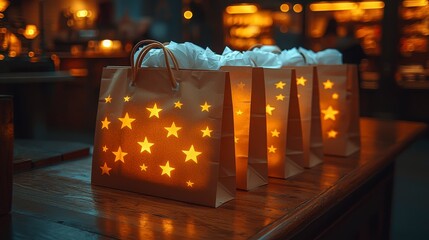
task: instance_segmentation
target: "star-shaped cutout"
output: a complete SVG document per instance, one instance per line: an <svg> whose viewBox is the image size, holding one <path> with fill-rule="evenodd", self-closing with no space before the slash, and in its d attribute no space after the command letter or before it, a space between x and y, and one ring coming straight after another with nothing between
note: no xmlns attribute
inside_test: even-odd
<svg viewBox="0 0 429 240"><path fill-rule="evenodd" d="M278 148L276 148L272 145L268 148L270 154L271 153L275 153L277 149Z"/></svg>
<svg viewBox="0 0 429 240"><path fill-rule="evenodd" d="M144 164L140 165L141 172L142 171L147 171L148 166L147 166Z"/></svg>
<svg viewBox="0 0 429 240"><path fill-rule="evenodd" d="M106 116L105 118L102 122L101 120L102 124L102 127L100 128L104 129L104 128L108 129L108 127L111 122L109 121L108 120Z"/></svg>
<svg viewBox="0 0 429 240"><path fill-rule="evenodd" d="M101 175L102 175L106 174L110 176L110 170L113 168L108 167L106 163L106 161L103 166L100 167L102 171Z"/></svg>
<svg viewBox="0 0 429 240"><path fill-rule="evenodd" d="M117 151L116 152L112 152L115 156L115 161L114 159L115 163L117 161L122 161L124 164L124 158L128 153L122 151L121 147L119 146Z"/></svg>
<svg viewBox="0 0 429 240"><path fill-rule="evenodd" d="M162 109L157 107L157 104L155 103L152 108L146 108L150 113L149 118L153 117L154 116L158 118L159 118L159 112L163 110Z"/></svg>
<svg viewBox="0 0 429 240"><path fill-rule="evenodd" d="M128 112L126 112L125 116L122 118L117 118L122 122L121 129L125 127L129 127L127 128L132 129L131 123L136 120L134 118L130 118Z"/></svg>
<svg viewBox="0 0 429 240"><path fill-rule="evenodd" d="M330 106L325 110L321 110L321 111L324 115L324 120L330 119L335 120L336 120L335 115L339 113L340 112L332 108L332 106Z"/></svg>
<svg viewBox="0 0 429 240"><path fill-rule="evenodd" d="M324 89L332 89L332 88L334 84L335 83L331 82L328 78L328 80L324 82L323 81Z"/></svg>
<svg viewBox="0 0 429 240"><path fill-rule="evenodd" d="M269 104L267 105L266 106L266 113L270 115L272 115L272 111L276 109L275 108L270 106Z"/></svg>
<svg viewBox="0 0 429 240"><path fill-rule="evenodd" d="M103 147L103 152L107 152L108 149L106 145L104 146Z"/></svg>
<svg viewBox="0 0 429 240"><path fill-rule="evenodd" d="M234 137L234 142L237 143L238 143L239 139L238 137Z"/></svg>
<svg viewBox="0 0 429 240"><path fill-rule="evenodd" d="M201 111L203 111L201 112L205 111L209 112L209 108L212 106L208 104L207 101L202 105L200 105L202 109Z"/></svg>
<svg viewBox="0 0 429 240"><path fill-rule="evenodd" d="M273 129L275 130L271 131L272 137L279 137L280 132L278 131L276 130L278 129Z"/></svg>
<svg viewBox="0 0 429 240"><path fill-rule="evenodd" d="M334 130L330 130L328 133L328 138L336 138L336 137L338 133L338 132Z"/></svg>
<svg viewBox="0 0 429 240"><path fill-rule="evenodd" d="M301 77L297 79L297 85L300 85L305 86L305 84L307 80L302 76Z"/></svg>
<svg viewBox="0 0 429 240"><path fill-rule="evenodd" d="M185 162L189 161L190 160L195 161L193 162L198 163L197 156L201 154L202 152L195 151L194 147L192 144L190 148L188 151L184 150L182 150L183 154L184 152L186 156Z"/></svg>
<svg viewBox="0 0 429 240"><path fill-rule="evenodd" d="M192 181L188 180L186 183L188 187L193 187L194 183Z"/></svg>
<svg viewBox="0 0 429 240"><path fill-rule="evenodd" d="M125 96L124 98L124 102L129 102L130 101L130 97L129 96Z"/></svg>
<svg viewBox="0 0 429 240"><path fill-rule="evenodd" d="M242 115L243 113L243 111L239 110L236 112L236 115Z"/></svg>
<svg viewBox="0 0 429 240"><path fill-rule="evenodd" d="M111 101L112 99L110 95L109 96L105 98L105 103L111 103Z"/></svg>
<svg viewBox="0 0 429 240"><path fill-rule="evenodd" d="M201 130L202 134L203 132L202 137L207 137L205 136L210 137L211 137L211 132L214 130L210 130L208 126L207 125L206 129Z"/></svg>
<svg viewBox="0 0 429 240"><path fill-rule="evenodd" d="M175 102L174 103L174 108L178 108L181 109L183 105L183 102L182 104L180 100L179 100Z"/></svg>
<svg viewBox="0 0 429 240"><path fill-rule="evenodd" d="M143 151L148 151L146 152L151 153L151 148L154 144L155 143L150 143L147 138L146 136L143 142L138 142L138 143L141 147L140 153L145 152Z"/></svg>
<svg viewBox="0 0 429 240"><path fill-rule="evenodd" d="M281 81L280 81L276 83L275 84L276 88L279 89L284 89L284 86L287 84Z"/></svg>
<svg viewBox="0 0 429 240"><path fill-rule="evenodd" d="M237 86L239 89L243 89L245 86L245 85L241 80L241 82L237 84Z"/></svg>
<svg viewBox="0 0 429 240"><path fill-rule="evenodd" d="M169 176L170 178L171 176L171 170L172 172L175 168L170 167L169 162L168 160L164 166L160 165L160 166L162 170L161 176L162 175L164 175L165 174Z"/></svg>
<svg viewBox="0 0 429 240"><path fill-rule="evenodd" d="M285 97L284 95L280 94L276 96L276 100L283 101Z"/></svg>
<svg viewBox="0 0 429 240"><path fill-rule="evenodd" d="M335 100L339 98L339 94L335 93L332 94L332 99L336 99Z"/></svg>
<svg viewBox="0 0 429 240"><path fill-rule="evenodd" d="M164 128L168 131L167 136L168 137L172 135L178 138L178 132L181 128L182 127L177 127L174 122L173 122L170 127L166 127Z"/></svg>

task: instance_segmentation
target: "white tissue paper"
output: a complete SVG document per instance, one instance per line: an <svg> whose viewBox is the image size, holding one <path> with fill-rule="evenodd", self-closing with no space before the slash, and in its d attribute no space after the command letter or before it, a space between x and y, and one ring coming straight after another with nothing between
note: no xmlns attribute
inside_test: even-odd
<svg viewBox="0 0 429 240"><path fill-rule="evenodd" d="M284 50L277 54L280 50L277 46L264 46L246 52L234 51L226 46L221 56L215 53L209 48L204 49L190 42L178 43L172 41L166 47L171 50L177 60L179 68L186 69L217 70L222 66L253 66L269 68L280 68L283 66L298 66L319 64L328 65L342 64L342 55L338 50L332 49L327 49L316 53L312 51L300 47L299 49L294 48L289 50ZM163 49L151 49L142 61L142 67L165 67L165 61ZM140 48L134 55L135 61L143 48ZM171 66L174 64L169 60Z"/></svg>
<svg viewBox="0 0 429 240"><path fill-rule="evenodd" d="M260 51L269 52L277 54L280 54L281 53L281 49L278 46L274 45L262 45L259 49Z"/></svg>
<svg viewBox="0 0 429 240"><path fill-rule="evenodd" d="M243 55L249 57L252 61L257 67L272 68L281 68L282 64L277 54L270 52L264 51L259 48L252 49L254 50L244 52Z"/></svg>
<svg viewBox="0 0 429 240"><path fill-rule="evenodd" d="M219 68L218 62L219 64L220 55L216 54L208 48L204 49L194 44L189 42L181 43L172 42L165 46L172 51L179 65L178 68L190 69L215 70ZM145 57L142 63L142 67L165 67L164 53L162 49L151 49ZM142 50L144 48L141 48L135 53L134 58L136 59L138 55ZM171 67L173 64L171 60L169 60Z"/></svg>
<svg viewBox="0 0 429 240"><path fill-rule="evenodd" d="M288 50L283 50L279 55L279 59L283 67L284 66L303 66L305 65L305 61L303 55L295 48Z"/></svg>
<svg viewBox="0 0 429 240"><path fill-rule="evenodd" d="M318 64L325 65L334 65L343 64L342 59L342 55L338 50L334 49L325 49L327 50L320 51L316 53L316 60Z"/></svg>
<svg viewBox="0 0 429 240"><path fill-rule="evenodd" d="M219 68L219 63L221 56L221 55L214 53L211 49L207 47L204 51L203 53L198 59L199 62L197 63L196 64L197 69L212 70L218 70Z"/></svg>
<svg viewBox="0 0 429 240"><path fill-rule="evenodd" d="M165 67L164 53L163 52L161 49L151 49L147 54L144 59L142 63L142 67ZM136 64L137 58L143 50L145 48L139 48L134 55L134 60Z"/></svg>
<svg viewBox="0 0 429 240"><path fill-rule="evenodd" d="M309 50L301 47L297 50L304 56L304 58L306 65L313 65L317 64L316 55L316 53L311 50Z"/></svg>
<svg viewBox="0 0 429 240"><path fill-rule="evenodd" d="M249 56L245 56L242 52L238 51L234 51L227 47L226 46L220 58L219 63L219 67L224 66L255 66Z"/></svg>

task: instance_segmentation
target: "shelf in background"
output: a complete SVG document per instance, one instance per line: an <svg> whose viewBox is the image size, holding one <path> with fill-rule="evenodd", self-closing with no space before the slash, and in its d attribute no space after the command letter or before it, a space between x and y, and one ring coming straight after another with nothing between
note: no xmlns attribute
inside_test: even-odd
<svg viewBox="0 0 429 240"><path fill-rule="evenodd" d="M399 87L406 89L420 89L424 90L425 89L429 89L429 81L398 81L397 83Z"/></svg>

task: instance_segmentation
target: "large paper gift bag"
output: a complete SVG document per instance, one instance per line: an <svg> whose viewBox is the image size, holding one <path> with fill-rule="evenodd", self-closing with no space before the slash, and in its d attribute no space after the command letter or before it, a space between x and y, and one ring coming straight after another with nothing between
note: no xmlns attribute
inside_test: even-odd
<svg viewBox="0 0 429 240"><path fill-rule="evenodd" d="M167 68L142 68L134 64L133 58L131 67L108 67L103 69L97 118L92 167L92 183L98 185L209 206L217 207L234 197L236 191L232 105L230 84L228 73L220 71L187 70L171 69L166 61ZM147 46L163 48L165 58L171 54L161 43L152 43ZM141 62L149 47L136 59Z"/></svg>
<svg viewBox="0 0 429 240"><path fill-rule="evenodd" d="M296 80L297 86L302 128L303 145L304 153L303 161L301 165L306 168L310 168L323 162L323 144L321 128L321 124L319 102L319 88L316 68L313 66L295 66L296 74Z"/></svg>
<svg viewBox="0 0 429 240"><path fill-rule="evenodd" d="M234 114L235 151L236 157L237 185L238 189L248 190L268 183L268 173L266 139L266 118L265 113L266 109L265 98L263 69L243 66L223 66L220 70L228 71L231 79L232 99Z"/></svg>
<svg viewBox="0 0 429 240"><path fill-rule="evenodd" d="M324 153L329 155L348 156L359 150L360 146L359 106L357 70L357 65L317 65L320 91L320 104L322 124L322 129L324 145Z"/></svg>
<svg viewBox="0 0 429 240"><path fill-rule="evenodd" d="M299 109L299 104L297 95L296 76L294 69L271 69L265 68L264 75L266 91L267 136L268 158L268 173L270 177L287 178L302 172L303 168L301 167L304 163L302 132Z"/></svg>

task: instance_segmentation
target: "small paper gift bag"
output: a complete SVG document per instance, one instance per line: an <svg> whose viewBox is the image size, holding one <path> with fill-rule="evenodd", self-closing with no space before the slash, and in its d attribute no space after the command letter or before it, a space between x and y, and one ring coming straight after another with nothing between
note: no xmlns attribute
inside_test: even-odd
<svg viewBox="0 0 429 240"><path fill-rule="evenodd" d="M348 156L359 150L360 146L359 106L357 70L357 65L317 65L320 91L320 104L322 124L322 128L324 147L324 153L329 155Z"/></svg>
<svg viewBox="0 0 429 240"><path fill-rule="evenodd" d="M323 145L321 128L321 124L319 104L319 88L317 76L317 69L313 66L297 66L293 68L296 70L296 79L298 95L302 129L303 144L304 154L303 161L301 165L306 168L310 168L321 163L323 158Z"/></svg>
<svg viewBox="0 0 429 240"><path fill-rule="evenodd" d="M268 183L266 136L266 118L265 113L266 107L265 103L264 78L263 69L243 66L224 66L219 69L229 72L231 81L232 97L232 101L234 113L234 123L235 145L237 180L237 188L245 190L248 190Z"/></svg>
<svg viewBox="0 0 429 240"><path fill-rule="evenodd" d="M138 64L134 66L133 57L131 67L108 67L103 69L97 118L92 167L92 183L98 185L209 206L218 207L235 196L235 168L231 90L228 73L220 71L186 70L178 69L174 60L175 69L171 69L166 56L172 55L163 45L152 41L137 59ZM141 68L139 64L151 47L163 48L167 68Z"/></svg>
<svg viewBox="0 0 429 240"><path fill-rule="evenodd" d="M302 165L304 164L303 143L298 99L297 95L296 76L294 69L264 69L264 75L266 91L267 136L268 158L268 173L270 177L287 178L297 174L303 171Z"/></svg>

